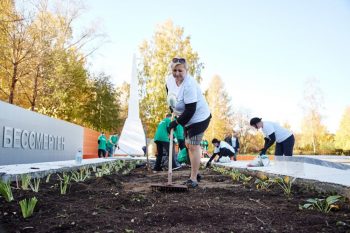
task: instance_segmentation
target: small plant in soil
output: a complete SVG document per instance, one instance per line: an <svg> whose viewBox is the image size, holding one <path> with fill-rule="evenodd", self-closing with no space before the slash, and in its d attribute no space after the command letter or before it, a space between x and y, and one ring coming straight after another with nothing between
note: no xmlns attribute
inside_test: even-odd
<svg viewBox="0 0 350 233"><path fill-rule="evenodd" d="M33 184L31 181L29 184L30 187L33 192L38 192L39 190L39 188L41 180L40 178L34 178L33 180Z"/></svg>
<svg viewBox="0 0 350 233"><path fill-rule="evenodd" d="M299 205L299 209L315 209L319 211L324 213L328 213L332 210L335 209L339 209L339 205L335 203L341 202L340 201L344 198L343 197L339 195L336 195L332 196L328 196L328 197L324 199L316 198L312 198L308 199L304 205Z"/></svg>
<svg viewBox="0 0 350 233"><path fill-rule="evenodd" d="M241 174L239 177L239 178L243 183L245 185L249 184L250 180L254 177L250 176L246 176L245 174Z"/></svg>
<svg viewBox="0 0 350 233"><path fill-rule="evenodd" d="M262 180L258 178L257 178L254 183L255 184L257 189L260 190L269 191L269 189L273 183L274 182L268 179L264 180Z"/></svg>
<svg viewBox="0 0 350 233"><path fill-rule="evenodd" d="M50 183L49 182L51 176L51 172L46 178L46 183Z"/></svg>
<svg viewBox="0 0 350 233"><path fill-rule="evenodd" d="M145 200L145 196L141 194L136 195L132 196L131 201L136 202L141 202Z"/></svg>
<svg viewBox="0 0 350 233"><path fill-rule="evenodd" d="M14 200L11 187L9 181L7 182L0 181L0 192L3 197L4 197L7 202L12 202L10 201Z"/></svg>
<svg viewBox="0 0 350 233"><path fill-rule="evenodd" d="M134 233L136 231L129 229L125 229L125 233Z"/></svg>
<svg viewBox="0 0 350 233"><path fill-rule="evenodd" d="M214 171L222 174L223 175L230 175L230 171L227 170L227 169L220 167L215 166L213 169Z"/></svg>
<svg viewBox="0 0 350 233"><path fill-rule="evenodd" d="M107 167L110 171L110 173L113 173L114 169L115 171L114 164L113 163L110 163L106 164Z"/></svg>
<svg viewBox="0 0 350 233"><path fill-rule="evenodd" d="M234 169L236 170L231 171L231 177L233 181L239 181L239 179L241 174L238 170Z"/></svg>
<svg viewBox="0 0 350 233"><path fill-rule="evenodd" d="M91 174L89 169L87 168L83 168L78 171L73 171L71 174L71 179L76 182L83 182L90 177L90 173Z"/></svg>
<svg viewBox="0 0 350 233"><path fill-rule="evenodd" d="M134 168L135 170L136 164L135 162L130 162L128 163L127 163L123 172L121 173L124 175L129 174Z"/></svg>
<svg viewBox="0 0 350 233"><path fill-rule="evenodd" d="M115 167L114 165L115 172L120 172L118 171L122 170L125 165L125 161L123 160L119 160L115 162Z"/></svg>
<svg viewBox="0 0 350 233"><path fill-rule="evenodd" d="M60 180L60 192L62 195L66 194L67 188L70 183L70 181L71 177L65 173L62 174L63 178L61 178L58 174L58 176Z"/></svg>
<svg viewBox="0 0 350 233"><path fill-rule="evenodd" d="M21 188L24 190L29 190L29 186L31 178L32 177L28 174L24 174L22 175L21 176Z"/></svg>
<svg viewBox="0 0 350 233"><path fill-rule="evenodd" d="M28 199L21 200L19 203L23 217L26 218L32 216L33 212L37 202L38 201L36 197L33 197L33 198L26 200Z"/></svg>
<svg viewBox="0 0 350 233"><path fill-rule="evenodd" d="M296 178L291 179L289 176L285 176L283 179L280 177L275 178L274 181L276 183L281 187L286 197L291 197L292 193L292 185L296 179Z"/></svg>
<svg viewBox="0 0 350 233"><path fill-rule="evenodd" d="M101 177L105 175L109 175L111 174L111 170L110 170L108 165L106 164L104 164L100 167L102 168L97 168L97 170L95 174L96 177Z"/></svg>

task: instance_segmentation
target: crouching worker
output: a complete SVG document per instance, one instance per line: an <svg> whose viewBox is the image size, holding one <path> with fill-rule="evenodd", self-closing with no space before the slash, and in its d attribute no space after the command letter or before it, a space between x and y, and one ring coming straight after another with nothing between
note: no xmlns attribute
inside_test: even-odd
<svg viewBox="0 0 350 233"><path fill-rule="evenodd" d="M224 141L219 141L218 139L214 138L212 141L213 144L215 148L214 147L214 152L210 159L209 160L206 165L206 167L208 167L210 166L213 159L218 155L219 155L218 162L223 162L226 160L223 158L228 158L227 162L229 162L232 157L233 159L235 155L235 151L234 148Z"/></svg>
<svg viewBox="0 0 350 233"><path fill-rule="evenodd" d="M171 114L167 114L165 118L159 123L154 137L154 141L157 147L157 156L155 165L153 170L156 171L162 171L162 166L161 168L162 160L163 156L168 156L170 143L168 131L168 128L170 124L171 120ZM172 163L174 167L175 165L175 160L173 155L173 159Z"/></svg>

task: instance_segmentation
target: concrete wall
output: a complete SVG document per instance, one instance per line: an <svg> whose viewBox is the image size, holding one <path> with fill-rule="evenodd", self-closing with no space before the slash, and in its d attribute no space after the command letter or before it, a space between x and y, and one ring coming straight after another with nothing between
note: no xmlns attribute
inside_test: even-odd
<svg viewBox="0 0 350 233"><path fill-rule="evenodd" d="M69 160L74 159L76 153L79 148L83 148L83 135L84 131L83 127L64 121L56 119L40 114L0 101L0 165L17 164L40 162L56 161Z"/></svg>

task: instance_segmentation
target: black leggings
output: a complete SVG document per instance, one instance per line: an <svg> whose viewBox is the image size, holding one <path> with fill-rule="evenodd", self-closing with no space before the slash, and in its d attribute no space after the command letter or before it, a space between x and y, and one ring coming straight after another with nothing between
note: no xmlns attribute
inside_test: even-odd
<svg viewBox="0 0 350 233"><path fill-rule="evenodd" d="M106 157L106 150L100 149L98 149L98 156L99 158L104 157Z"/></svg>
<svg viewBox="0 0 350 233"><path fill-rule="evenodd" d="M168 156L170 143L168 142L155 141L155 142L157 146L157 150L158 154L157 156L155 165L154 170L161 170L161 164L164 153L164 149L165 151L165 156ZM174 157L174 155L173 153L172 160L172 166L175 167L176 165Z"/></svg>
<svg viewBox="0 0 350 233"><path fill-rule="evenodd" d="M284 156L282 155L288 156L292 156L293 154L293 149L295 141L294 135L292 135L285 140L279 143L276 143L275 154L277 156Z"/></svg>

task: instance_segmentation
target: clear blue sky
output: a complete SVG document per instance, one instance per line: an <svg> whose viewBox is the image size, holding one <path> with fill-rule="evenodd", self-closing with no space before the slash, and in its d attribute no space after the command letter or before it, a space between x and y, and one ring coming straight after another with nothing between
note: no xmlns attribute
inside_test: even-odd
<svg viewBox="0 0 350 233"><path fill-rule="evenodd" d="M203 89L207 88L210 78L216 74L220 75L226 85L226 89L232 98L233 108L245 108L250 110L253 116L260 116L267 120L278 121L282 123L288 121L297 132L302 118L301 104L305 80L309 78L319 78L325 101L324 122L332 133L338 128L340 119L346 107L350 105L350 1L343 0L271 1L262 1L196 0L186 1L150 0L146 1L128 0L83 0L87 8L78 25L88 26L91 22L98 22L100 29L108 35L110 41L101 48L88 60L95 72L102 71L111 75L115 84L130 80L132 54L137 51L142 41L151 39L157 25L171 18L176 25L184 27L186 35L190 35L193 48L199 53L200 59L205 65L202 75L204 79L202 84Z"/></svg>

